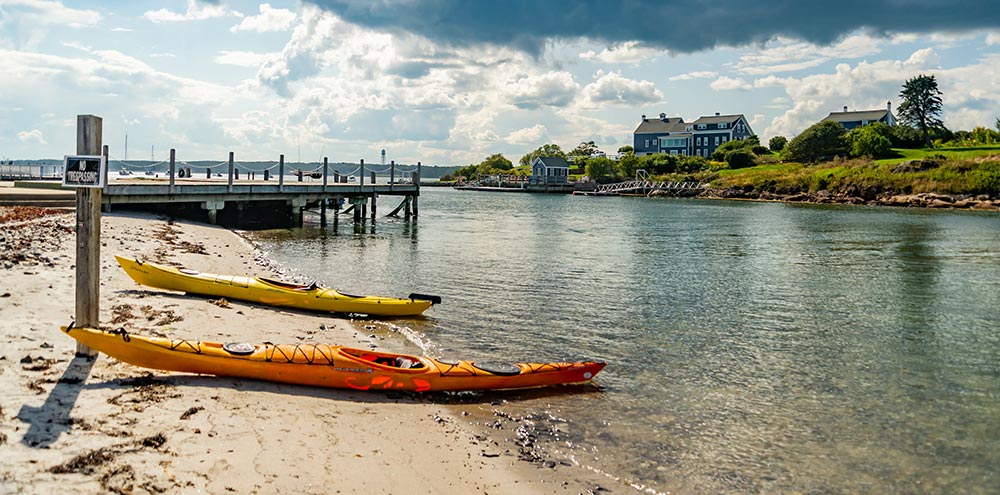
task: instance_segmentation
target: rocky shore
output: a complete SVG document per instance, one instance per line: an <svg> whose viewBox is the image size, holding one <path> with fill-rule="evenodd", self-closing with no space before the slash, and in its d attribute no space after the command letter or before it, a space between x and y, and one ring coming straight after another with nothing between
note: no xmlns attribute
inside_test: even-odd
<svg viewBox="0 0 1000 495"><path fill-rule="evenodd" d="M746 190L738 188L716 189L709 188L697 197L711 199L730 199L806 203L906 207L927 208L937 208L1000 211L1000 199L984 195L950 195L931 193L905 194L880 193L876 191L851 188L842 192L833 193L829 191L784 193L755 190Z"/></svg>

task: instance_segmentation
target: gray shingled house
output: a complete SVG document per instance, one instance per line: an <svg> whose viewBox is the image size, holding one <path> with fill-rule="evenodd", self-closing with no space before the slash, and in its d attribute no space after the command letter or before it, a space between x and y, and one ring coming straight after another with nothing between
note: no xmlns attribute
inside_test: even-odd
<svg viewBox="0 0 1000 495"><path fill-rule="evenodd" d="M881 122L889 126L896 126L896 120L891 111L891 101L888 101L885 109L877 110L849 111L847 106L843 107L844 112L832 112L822 121L833 121L841 123L847 130L851 130L860 127L876 122Z"/></svg>
<svg viewBox="0 0 1000 495"><path fill-rule="evenodd" d="M568 180L570 165L564 158L558 157L537 157L531 164L532 170L532 174L529 180L529 184L566 184Z"/></svg>

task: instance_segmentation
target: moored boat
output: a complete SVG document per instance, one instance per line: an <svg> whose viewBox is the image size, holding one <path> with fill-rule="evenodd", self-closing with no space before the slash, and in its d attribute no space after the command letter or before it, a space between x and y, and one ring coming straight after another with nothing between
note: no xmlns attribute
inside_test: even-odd
<svg viewBox="0 0 1000 495"><path fill-rule="evenodd" d="M150 369L236 377L311 386L363 390L446 391L519 389L588 382L606 366L602 362L492 364L468 361L451 361L418 356L372 351L326 344L219 343L132 335L123 330L107 331L71 326L61 329L81 343L124 362Z"/></svg>
<svg viewBox="0 0 1000 495"><path fill-rule="evenodd" d="M366 295L362 296L346 294L333 289L314 284L306 285L293 284L262 277L223 275L199 272L191 269L170 267L116 255L117 261L129 276L138 283L147 286L201 295L241 300L271 305L318 311L344 313L355 313L390 317L419 316L434 304L440 303L440 297L413 293L407 298L397 298Z"/></svg>

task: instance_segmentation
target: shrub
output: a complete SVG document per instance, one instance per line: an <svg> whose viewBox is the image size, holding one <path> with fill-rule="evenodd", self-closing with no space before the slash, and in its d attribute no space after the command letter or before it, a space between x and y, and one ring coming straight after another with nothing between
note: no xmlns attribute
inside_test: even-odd
<svg viewBox="0 0 1000 495"><path fill-rule="evenodd" d="M768 145L769 149L774 152L779 152L784 149L788 142L787 138L783 136L774 136L769 140Z"/></svg>
<svg viewBox="0 0 1000 495"><path fill-rule="evenodd" d="M875 158L880 158L885 157L891 154L891 143L889 139L886 135L890 134L889 128L883 124L872 124L852 130L848 135L848 140L851 144L851 154L854 156L869 156Z"/></svg>
<svg viewBox="0 0 1000 495"><path fill-rule="evenodd" d="M677 172L684 173L694 173L709 169L708 161L704 158L699 156L680 156L677 161Z"/></svg>
<svg viewBox="0 0 1000 495"><path fill-rule="evenodd" d="M755 165L756 159L756 155L752 152L743 149L728 152L726 155L725 160L728 165L731 169L747 168Z"/></svg>
<svg viewBox="0 0 1000 495"><path fill-rule="evenodd" d="M825 158L848 154L849 148L845 138L846 130L840 123L832 121L822 121L810 127L791 140L783 150L783 154L786 160L801 162L815 162Z"/></svg>

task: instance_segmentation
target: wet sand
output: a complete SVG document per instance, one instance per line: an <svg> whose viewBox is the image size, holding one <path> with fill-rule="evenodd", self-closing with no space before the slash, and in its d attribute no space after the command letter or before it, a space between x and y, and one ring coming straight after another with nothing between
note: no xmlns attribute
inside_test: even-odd
<svg viewBox="0 0 1000 495"><path fill-rule="evenodd" d="M535 446L534 437L545 434L545 422L529 416L514 417L503 411L504 395L446 396L355 392L141 369L104 356L94 359L75 357L75 341L58 330L73 319L75 237L72 211L0 207L0 333L5 343L0 360L0 453L0 493L408 493L418 489L442 493L591 493L610 483ZM227 229L133 213L104 215L102 222L101 325L142 334L217 341L290 342L305 340L393 350L402 337L392 335L391 325L265 307L236 301L221 302L142 287L129 279L112 258L117 254L217 273L255 275L268 274L265 262L246 241Z"/></svg>

